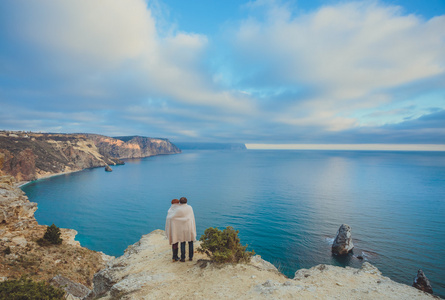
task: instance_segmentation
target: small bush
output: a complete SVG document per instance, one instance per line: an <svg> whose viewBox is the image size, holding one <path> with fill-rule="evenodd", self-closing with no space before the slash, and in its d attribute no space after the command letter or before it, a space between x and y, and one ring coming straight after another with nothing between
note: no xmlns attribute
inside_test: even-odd
<svg viewBox="0 0 445 300"><path fill-rule="evenodd" d="M198 252L207 254L211 260L220 263L232 263L249 262L251 258L255 253L246 251L247 245L243 247L240 243L240 240L238 236L239 231L235 230L230 226L221 231L217 228L206 228L204 235L200 236L201 246L197 250Z"/></svg>
<svg viewBox="0 0 445 300"><path fill-rule="evenodd" d="M59 228L53 224L50 227L49 225L42 239L37 240L37 243L41 246L47 246L51 244L60 244L62 243L60 228Z"/></svg>
<svg viewBox="0 0 445 300"><path fill-rule="evenodd" d="M7 255L11 254L11 250L9 246L3 250L3 252L6 256Z"/></svg>
<svg viewBox="0 0 445 300"><path fill-rule="evenodd" d="M11 280L0 282L0 300L38 300L42 299L55 300L64 299L65 292L61 289L56 288L42 281L40 282L35 282L30 279L22 277L21 279L17 280Z"/></svg>

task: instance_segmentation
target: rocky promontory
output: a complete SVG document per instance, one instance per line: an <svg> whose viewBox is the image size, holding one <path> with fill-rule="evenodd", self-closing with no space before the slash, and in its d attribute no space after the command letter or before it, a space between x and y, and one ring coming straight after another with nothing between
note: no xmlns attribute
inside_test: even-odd
<svg viewBox="0 0 445 300"><path fill-rule="evenodd" d="M91 134L61 134L18 132L0 131L0 175L12 175L19 181L29 181L57 174L78 171L83 169L110 165L123 164L121 158L140 158L155 155L181 153L180 149L165 139L154 139L142 137L132 137L126 140Z"/></svg>
<svg viewBox="0 0 445 300"><path fill-rule="evenodd" d="M112 157L121 159L128 158L139 158L165 154L174 154L181 153L181 150L173 144L167 139L143 137L139 136L114 137L109 137L101 135L89 134L86 136L92 140L102 155L107 155Z"/></svg>
<svg viewBox="0 0 445 300"><path fill-rule="evenodd" d="M88 299L229 299L435 299L431 295L409 286L395 282L381 274L377 268L366 262L358 269L348 267L344 268L326 265L319 265L309 269L303 269L296 271L294 279L289 279L278 271L273 265L257 256L253 257L251 262L247 264L226 264L220 265L209 262L203 254L195 252L193 261L179 262L171 262L171 248L163 230L156 230L146 235L142 236L141 240L135 244L128 247L123 256L114 259L108 262L106 267L94 276L94 288Z"/></svg>

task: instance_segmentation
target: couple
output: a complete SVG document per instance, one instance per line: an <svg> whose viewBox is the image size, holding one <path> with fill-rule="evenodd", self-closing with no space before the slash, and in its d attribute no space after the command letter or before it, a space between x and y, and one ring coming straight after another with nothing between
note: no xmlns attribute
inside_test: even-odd
<svg viewBox="0 0 445 300"><path fill-rule="evenodd" d="M196 228L194 215L192 207L187 204L187 198L181 196L180 200L174 198L171 202L171 206L168 212L166 220L165 231L173 252L173 262L179 261L178 252L178 243L181 242L181 262L185 262L186 253L185 248L187 241L189 246L189 260L192 261L193 257L193 243L196 239Z"/></svg>

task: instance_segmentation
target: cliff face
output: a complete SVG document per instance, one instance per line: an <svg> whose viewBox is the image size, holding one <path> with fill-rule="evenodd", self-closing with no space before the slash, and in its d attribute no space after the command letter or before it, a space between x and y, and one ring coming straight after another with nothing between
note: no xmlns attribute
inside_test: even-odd
<svg viewBox="0 0 445 300"><path fill-rule="evenodd" d="M28 181L59 173L76 171L88 168L103 166L110 164L114 165L121 162L108 156L101 155L98 150L93 141L87 139L85 135L77 134L49 134L27 133L17 133L9 134L5 132L0 132L0 170L3 174L12 175L19 181Z"/></svg>
<svg viewBox="0 0 445 300"><path fill-rule="evenodd" d="M171 258L171 248L163 230L157 230L143 236L139 242L128 247L124 255L108 262L107 267L96 274L93 279L94 287L88 299L250 299L410 299L434 299L434 297L412 287L395 282L382 275L379 270L365 261L361 269L346 268L324 265L318 265L308 270L304 269L297 271L294 279L289 279L282 274L271 264L263 260L259 256L255 256L249 264L233 264L216 265L208 262L203 254L195 252L193 261L179 262L172 263Z"/></svg>
<svg viewBox="0 0 445 300"><path fill-rule="evenodd" d="M166 139L158 139L138 136L124 137L119 137L115 138L90 134L86 136L92 140L93 140L99 151L103 155L122 159L125 158L138 158L147 157L155 155L168 154L176 154L182 151Z"/></svg>
<svg viewBox="0 0 445 300"><path fill-rule="evenodd" d="M124 164L119 158L139 158L162 154L173 154L178 153L182 151L167 140L142 137L128 137L120 139L91 134L50 134L11 132L0 131L0 174L12 175L19 181L29 181L56 174L81 170L86 168L99 167L109 165Z"/></svg>
<svg viewBox="0 0 445 300"><path fill-rule="evenodd" d="M0 281L8 279L16 279L26 275L35 280L47 280L59 275L82 284L91 288L93 275L104 266L109 257L82 247L74 239L77 231L69 229L61 229L63 243L59 245L41 247L35 242L40 238L42 238L46 230L46 226L38 224L33 216L38 204L30 202L26 196L16 185L15 179L11 176L0 176Z"/></svg>

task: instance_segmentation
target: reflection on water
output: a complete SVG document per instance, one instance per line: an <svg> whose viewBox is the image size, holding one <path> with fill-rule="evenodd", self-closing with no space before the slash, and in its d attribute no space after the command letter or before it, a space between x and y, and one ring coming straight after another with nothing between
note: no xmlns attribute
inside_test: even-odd
<svg viewBox="0 0 445 300"><path fill-rule="evenodd" d="M423 268L439 295L444 296L445 260L442 253L445 248L445 153L313 151L186 151L181 155L161 156L126 161L126 165L114 167L111 173L96 169L55 177L31 183L23 188L31 200L38 203L37 220L41 223L76 229L79 233L78 238L82 245L112 255L121 255L127 246L139 240L141 236L155 229L164 229L166 215L171 199L186 196L195 211L198 235L202 234L206 228L232 226L240 231L241 240L262 257L278 266L283 273L292 278L297 269L308 268L321 263L343 266L359 267L365 259L377 266L385 276L410 285L418 269ZM355 245L354 254L346 258L338 258L331 255L329 239L333 239L341 223L350 224ZM364 260L357 259L362 254Z"/></svg>

